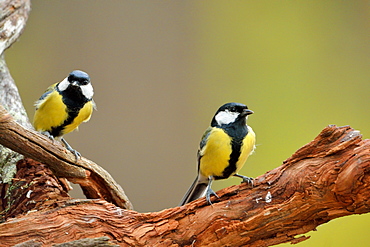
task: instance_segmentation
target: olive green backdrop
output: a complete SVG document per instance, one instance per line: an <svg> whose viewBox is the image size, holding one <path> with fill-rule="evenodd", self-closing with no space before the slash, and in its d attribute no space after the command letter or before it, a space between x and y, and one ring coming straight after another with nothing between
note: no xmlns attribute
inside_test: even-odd
<svg viewBox="0 0 370 247"><path fill-rule="evenodd" d="M311 140L328 124L349 125L361 131L365 139L370 137L369 92L370 88L369 45L370 7L367 1L70 1L45 1L33 0L32 12L25 31L19 42L6 52L7 61L18 86L25 106L31 119L33 115L33 103L50 84L62 80L71 70L80 69L89 73L96 93L94 97L98 107L89 123L80 125L80 131L66 135L68 142L85 156L103 166L122 186L138 211L149 212L176 206L196 175L196 153L200 138L218 107L224 103L234 101L246 104L256 113L248 118L257 135L257 151L247 162L240 174L256 177L278 166L296 150ZM370 214L333 220L308 234L313 237L297 246L368 246L370 239ZM239 178L213 183L216 190L240 182ZM73 196L81 197L77 189Z"/></svg>

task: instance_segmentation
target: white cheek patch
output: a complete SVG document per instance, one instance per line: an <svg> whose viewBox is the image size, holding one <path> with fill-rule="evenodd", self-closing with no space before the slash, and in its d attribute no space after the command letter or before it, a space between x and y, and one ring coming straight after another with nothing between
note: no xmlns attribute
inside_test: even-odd
<svg viewBox="0 0 370 247"><path fill-rule="evenodd" d="M226 124L230 124L230 123L234 122L239 115L239 113L237 112L231 112L227 110L226 111L222 111L218 113L215 117L216 121L217 121L218 125Z"/></svg>
<svg viewBox="0 0 370 247"><path fill-rule="evenodd" d="M89 84L80 86L82 93L87 99L92 99L94 92L93 93L93 88L90 82Z"/></svg>
<svg viewBox="0 0 370 247"><path fill-rule="evenodd" d="M68 80L68 77L66 78L57 85L59 86L57 86L59 91L63 91L67 89L67 88L70 84Z"/></svg>

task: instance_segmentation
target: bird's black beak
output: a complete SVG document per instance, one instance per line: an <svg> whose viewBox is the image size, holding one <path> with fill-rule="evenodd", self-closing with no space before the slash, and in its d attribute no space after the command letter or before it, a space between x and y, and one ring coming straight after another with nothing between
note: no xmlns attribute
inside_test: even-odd
<svg viewBox="0 0 370 247"><path fill-rule="evenodd" d="M72 81L70 84L75 87L79 86L78 85L78 82L76 81Z"/></svg>
<svg viewBox="0 0 370 247"><path fill-rule="evenodd" d="M252 110L248 109L244 109L242 113L242 115L246 116L254 113Z"/></svg>

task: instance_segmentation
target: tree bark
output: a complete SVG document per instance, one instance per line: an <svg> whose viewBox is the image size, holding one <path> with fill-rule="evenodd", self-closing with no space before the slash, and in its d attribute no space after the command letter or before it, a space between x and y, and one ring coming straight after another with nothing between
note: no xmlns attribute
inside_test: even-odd
<svg viewBox="0 0 370 247"><path fill-rule="evenodd" d="M51 246L57 244L61 246L175 246L269 246L286 242L296 243L307 239L303 234L330 220L347 215L368 213L370 209L370 141L361 139L360 133L349 127L328 126L310 143L301 148L279 167L255 179L254 187L250 188L247 184L232 186L217 192L220 198L213 198L213 204L208 206L204 198L182 206L151 213L140 213L130 210L131 205L121 188L103 168L84 158L76 163L73 156L65 153L61 145L54 145L46 138L30 130L31 126L25 113L16 87L5 64L3 53L22 33L30 10L30 0L6 0L0 2L0 144L0 163L1 167L0 186L0 246ZM68 186L60 177L65 177L80 184L88 198L99 199L71 199L68 194ZM28 157L24 159L20 153Z"/></svg>
<svg viewBox="0 0 370 247"><path fill-rule="evenodd" d="M86 197L92 199L101 198L113 203L118 206L128 209L132 209L132 205L119 184L117 184L110 174L101 167L93 162L82 157L77 162L73 154L65 152L65 148L57 141L53 142L48 138L34 131L24 128L13 120L13 119L0 104L0 144L5 146L25 156L46 164L58 177L66 178L70 181L80 185Z"/></svg>
<svg viewBox="0 0 370 247"><path fill-rule="evenodd" d="M0 225L0 246L7 246L32 240L47 246L83 238L108 237L115 243L121 246L269 246L286 242L296 243L308 239L304 236L295 237L315 229L319 225L336 218L348 215L368 213L370 208L370 140L361 140L361 134L349 127L328 126L311 142L301 148L279 167L255 179L255 185L252 189L246 184L229 187L218 192L219 199L213 198L213 204L209 206L203 198L183 206L152 213L140 213L119 208L103 200L72 200L58 195L56 199L47 200L49 204L40 203L34 207L32 211L7 220ZM29 188L24 188L22 193L27 195Z"/></svg>
<svg viewBox="0 0 370 247"><path fill-rule="evenodd" d="M101 198L113 203L123 208L132 209L132 206L122 189L105 170L91 161L82 158L79 162L71 159L70 155L66 154L63 147L50 142L47 138L39 135L33 131L20 97L16 86L9 72L4 59L4 51L12 45L19 37L23 31L30 11L30 0L7 0L0 2L0 122L1 122L0 133L0 221L5 218L28 209L32 204L23 205L19 202L18 193L18 185L24 184L24 180L19 180L15 175L17 171L17 162L25 157L30 157L49 165L56 175L60 177L66 177L71 181L79 184L87 198ZM46 180L61 185L60 195L65 196L69 189L69 184L64 179L55 178ZM39 174L47 174L50 172L45 166L40 165L38 170ZM34 165L34 161L29 159L25 160L28 165ZM49 197L41 194L41 197Z"/></svg>
<svg viewBox="0 0 370 247"><path fill-rule="evenodd" d="M0 103L14 118L18 123L29 128L31 127L16 86L6 65L4 57L4 51L12 45L19 37L24 30L30 9L30 0L5 0L0 2ZM6 184L11 182L16 172L16 164L23 156L7 148L0 145L0 184Z"/></svg>
<svg viewBox="0 0 370 247"><path fill-rule="evenodd" d="M3 53L8 48L17 40L23 31L30 11L30 0L6 0L0 2L0 121L2 122L0 128L0 194L2 199L0 205L0 211L9 210L14 200L10 197L5 195L13 195L9 189L13 188L11 184L16 172L16 163L23 158L23 156L32 158L48 165L58 177L68 178L69 181L79 184L87 198L101 198L113 203L123 208L132 209L132 205L123 190L105 170L93 162L83 158L77 162L64 152L64 148L56 143L52 143L46 138L32 131L33 128L28 119L16 86L10 74L5 62ZM62 183L66 193L69 188L68 182L62 179L58 179L58 183Z"/></svg>

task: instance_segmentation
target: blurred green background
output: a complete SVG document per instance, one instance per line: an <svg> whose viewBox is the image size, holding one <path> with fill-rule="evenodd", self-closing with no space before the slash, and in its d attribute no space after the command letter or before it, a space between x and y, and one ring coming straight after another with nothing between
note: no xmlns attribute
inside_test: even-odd
<svg viewBox="0 0 370 247"><path fill-rule="evenodd" d="M233 101L247 104L256 113L248 119L257 134L257 151L247 162L240 174L256 177L278 166L296 150L311 140L328 124L349 125L361 131L365 139L369 137L370 48L369 43L370 9L368 1L86 1L47 1L33 0L32 11L26 29L19 42L6 52L7 62L19 88L25 106L31 119L34 111L33 103L50 84L61 80L75 69L85 70L91 76L98 108L89 123L81 125L79 131L66 135L68 142L86 157L96 162L108 170L123 188L139 212L150 212L176 206L196 175L196 153L200 138L218 107L224 103ZM309 233L312 237L297 246L369 246L370 214L336 219ZM231 179L214 183L215 190L237 183L241 180ZM82 197L77 187L72 194L76 197Z"/></svg>

